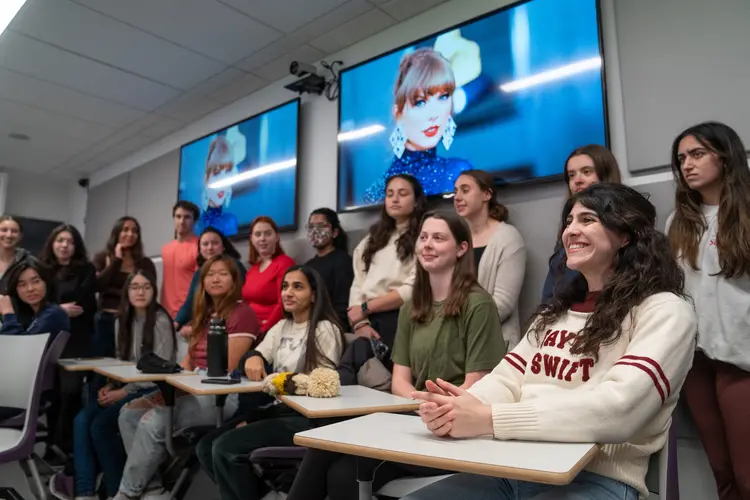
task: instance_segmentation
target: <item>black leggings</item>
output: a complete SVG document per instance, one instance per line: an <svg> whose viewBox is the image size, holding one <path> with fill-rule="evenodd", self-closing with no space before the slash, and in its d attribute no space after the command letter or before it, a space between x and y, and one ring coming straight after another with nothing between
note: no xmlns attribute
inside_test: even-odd
<svg viewBox="0 0 750 500"><path fill-rule="evenodd" d="M326 451L314 449L308 449L299 471L286 500L325 500L327 495L332 500L350 500L358 498L357 465L357 457ZM360 458L375 468L372 488L374 493L391 481L404 477L420 476L425 477L447 474L449 473L442 470L378 460Z"/></svg>

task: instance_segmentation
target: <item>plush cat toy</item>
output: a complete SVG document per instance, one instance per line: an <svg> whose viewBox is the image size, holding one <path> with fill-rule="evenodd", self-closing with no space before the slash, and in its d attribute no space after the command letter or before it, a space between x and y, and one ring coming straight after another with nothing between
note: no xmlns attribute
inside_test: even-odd
<svg viewBox="0 0 750 500"><path fill-rule="evenodd" d="M288 395L300 395L318 398L329 398L338 396L340 387L340 379L337 371L327 368L316 368L309 375L301 373L291 372L276 373L268 375L263 382L263 391L273 396Z"/></svg>

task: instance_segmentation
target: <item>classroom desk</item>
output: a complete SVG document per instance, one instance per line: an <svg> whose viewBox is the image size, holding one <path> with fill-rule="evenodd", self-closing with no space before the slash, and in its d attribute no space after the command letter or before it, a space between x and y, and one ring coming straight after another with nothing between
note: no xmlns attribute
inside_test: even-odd
<svg viewBox="0 0 750 500"><path fill-rule="evenodd" d="M598 445L591 443L561 443L493 440L489 437L460 440L436 437L430 433L419 417L384 413L374 413L369 415L297 433L293 441L298 445L357 456L448 470L549 484L562 485L569 484L597 453ZM358 463L358 481L360 485L360 499L372 499L372 469L367 470Z"/></svg>
<svg viewBox="0 0 750 500"><path fill-rule="evenodd" d="M314 398L306 396L293 396L287 395L277 397L286 405L307 417L313 419L322 418L349 417L365 415L377 412L413 412L419 408L420 402L412 399L398 396L362 386L341 386L338 398Z"/></svg>
<svg viewBox="0 0 750 500"><path fill-rule="evenodd" d="M226 397L231 394L235 394L255 392L262 392L262 381L255 382L243 379L240 383L230 385L210 384L206 384L202 382L207 376L193 377L167 377L166 382L178 389L194 395L214 395L216 398L216 421L217 427L222 425L223 421L223 410Z"/></svg>
<svg viewBox="0 0 750 500"><path fill-rule="evenodd" d="M74 372L93 371L95 367L129 365L133 364L132 362L124 361L110 357L102 357L98 358L67 358L58 360L58 365L60 366L66 371Z"/></svg>

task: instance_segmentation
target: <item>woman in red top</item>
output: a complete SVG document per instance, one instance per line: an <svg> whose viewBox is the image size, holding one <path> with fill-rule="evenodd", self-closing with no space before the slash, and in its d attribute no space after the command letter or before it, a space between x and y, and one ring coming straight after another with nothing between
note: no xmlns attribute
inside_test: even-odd
<svg viewBox="0 0 750 500"><path fill-rule="evenodd" d="M254 311L260 324L261 333L265 333L283 317L283 310L280 297L281 283L286 270L295 264L292 258L285 254L280 244L280 238L277 225L269 216L259 216L252 222L250 230L249 261L249 266L242 291L242 298Z"/></svg>

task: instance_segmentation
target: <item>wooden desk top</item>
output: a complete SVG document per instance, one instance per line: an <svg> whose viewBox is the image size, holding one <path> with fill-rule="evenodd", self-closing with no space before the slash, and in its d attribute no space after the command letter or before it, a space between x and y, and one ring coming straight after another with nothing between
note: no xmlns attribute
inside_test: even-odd
<svg viewBox="0 0 750 500"><path fill-rule="evenodd" d="M419 408L420 402L415 400L394 395L362 386L342 386L338 397L330 398L314 398L306 396L280 396L279 399L288 406L309 418L325 418L359 416L377 412L410 412L415 411Z"/></svg>
<svg viewBox="0 0 750 500"><path fill-rule="evenodd" d="M226 385L214 384L206 384L201 381L208 377L203 376L195 377L171 376L166 378L166 382L175 387L191 394L198 395L217 395L241 393L258 392L262 392L262 382L254 382L243 379L239 384Z"/></svg>
<svg viewBox="0 0 750 500"><path fill-rule="evenodd" d="M590 443L561 443L495 440L489 437L460 440L448 438L439 438L430 433L419 417L384 413L375 413L369 415L298 433L294 439L295 444L303 446L359 456L461 472L558 485L569 484L598 452L598 445Z"/></svg>
<svg viewBox="0 0 750 500"><path fill-rule="evenodd" d="M148 382L154 382L165 381L168 377L183 376L198 376L193 372L186 372L167 374L148 374L140 372L134 364L119 366L98 366L94 368L94 372L120 382L125 383Z"/></svg>
<svg viewBox="0 0 750 500"><path fill-rule="evenodd" d="M133 365L133 362L124 361L110 357L101 357L99 358L68 358L58 360L58 363L64 370L73 372L82 371L91 371L96 367Z"/></svg>

